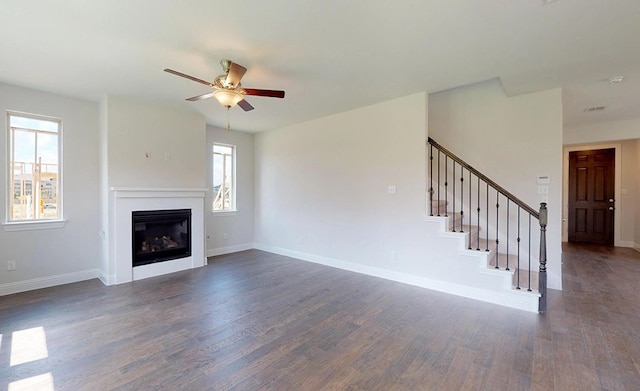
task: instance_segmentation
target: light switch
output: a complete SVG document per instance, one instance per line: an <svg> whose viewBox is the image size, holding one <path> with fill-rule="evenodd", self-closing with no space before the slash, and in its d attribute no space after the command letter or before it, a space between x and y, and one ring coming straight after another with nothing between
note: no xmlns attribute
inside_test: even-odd
<svg viewBox="0 0 640 391"><path fill-rule="evenodd" d="M550 177L548 176L538 176L537 179L537 184L542 185L546 185L550 184Z"/></svg>
<svg viewBox="0 0 640 391"><path fill-rule="evenodd" d="M392 185L388 186L388 193L391 194L396 194L396 192L397 190L395 185Z"/></svg>

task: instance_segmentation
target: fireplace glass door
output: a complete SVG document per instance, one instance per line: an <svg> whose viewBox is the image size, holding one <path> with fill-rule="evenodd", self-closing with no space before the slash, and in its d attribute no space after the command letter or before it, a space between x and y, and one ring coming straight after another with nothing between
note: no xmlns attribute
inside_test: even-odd
<svg viewBox="0 0 640 391"><path fill-rule="evenodd" d="M191 209L186 209L172 210L132 211L132 217L133 239L132 243L133 267L191 256Z"/></svg>

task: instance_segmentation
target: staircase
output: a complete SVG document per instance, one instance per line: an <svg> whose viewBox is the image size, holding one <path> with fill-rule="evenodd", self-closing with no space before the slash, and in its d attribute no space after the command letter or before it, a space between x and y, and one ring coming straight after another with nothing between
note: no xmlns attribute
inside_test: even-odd
<svg viewBox="0 0 640 391"><path fill-rule="evenodd" d="M546 204L542 204L539 213L530 207L433 140L429 138L431 183L426 221L433 223L436 227L431 234L435 236L434 244L455 248L447 261L456 266L448 267L455 272L449 279L451 285L444 291L485 301L534 312L546 312ZM442 247L443 254L450 251Z"/></svg>

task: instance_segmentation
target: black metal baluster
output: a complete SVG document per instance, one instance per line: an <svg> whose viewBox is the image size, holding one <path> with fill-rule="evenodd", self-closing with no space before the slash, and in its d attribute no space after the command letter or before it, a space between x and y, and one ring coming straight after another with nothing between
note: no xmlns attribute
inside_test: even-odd
<svg viewBox="0 0 640 391"><path fill-rule="evenodd" d="M469 245L468 249L470 250L472 249L471 244L472 240L471 236L472 216L472 179L471 175L472 175L471 171L469 169L469 224L470 230L469 241Z"/></svg>
<svg viewBox="0 0 640 391"><path fill-rule="evenodd" d="M438 162L437 169L438 173L437 178L438 178L437 185L437 215L439 218L440 214L440 172L441 170L440 165L440 160L441 152L438 148L438 157L437 164Z"/></svg>
<svg viewBox="0 0 640 391"><path fill-rule="evenodd" d="M531 288L531 215L529 212L529 239L528 250L529 254L528 269L528 287L527 291L532 291Z"/></svg>
<svg viewBox="0 0 640 391"><path fill-rule="evenodd" d="M499 201L499 193L497 190L496 195L496 238L495 242L496 242L495 256L496 260L496 264L495 268L499 270L499 255L498 257L499 251Z"/></svg>
<svg viewBox="0 0 640 391"><path fill-rule="evenodd" d="M518 206L518 213L517 220L518 224L517 235L517 284L516 289L520 290L520 273L521 269L520 264L520 240L521 242L520 233L520 216L521 208L522 207Z"/></svg>
<svg viewBox="0 0 640 391"><path fill-rule="evenodd" d="M460 214L461 218L460 223L460 232L465 232L463 231L464 219L464 172L464 168L461 164L461 176L460 180L461 184L460 186L461 190L460 189L461 199L461 204Z"/></svg>
<svg viewBox="0 0 640 391"><path fill-rule="evenodd" d="M507 204L506 215L506 265L506 269L504 269L508 271L510 270L509 265L509 230L510 226L509 215L509 206L510 202L508 198L507 197L506 206Z"/></svg>
<svg viewBox="0 0 640 391"><path fill-rule="evenodd" d="M456 163L454 159L453 164L452 176L453 192L452 196L453 200L453 210L452 208L453 213L454 213L452 217L453 219L453 232L456 232L456 218L455 214L456 208L456 183L455 181Z"/></svg>
<svg viewBox="0 0 640 391"><path fill-rule="evenodd" d="M489 243L489 185L487 181L486 186L486 247L485 251L489 251L488 245ZM496 250L496 260L497 258L497 248ZM497 260L496 262L496 267L497 265Z"/></svg>
<svg viewBox="0 0 640 391"><path fill-rule="evenodd" d="M447 213L448 207L448 162L449 158L445 154L445 184L445 202L444 206L445 210L444 213L445 217L448 217L448 211Z"/></svg>
<svg viewBox="0 0 640 391"><path fill-rule="evenodd" d="M479 241L480 235L479 229L480 225L480 210L481 212L480 203L480 177L476 177L478 178L478 182L477 186L478 190L478 198L477 217L478 228L477 231L477 246L476 250L480 251L480 245Z"/></svg>
<svg viewBox="0 0 640 391"><path fill-rule="evenodd" d="M429 194L430 208L430 216L433 216L433 196L434 192L433 185L433 146L434 145L430 144L430 155L429 159L430 167L430 186L429 190L430 196Z"/></svg>

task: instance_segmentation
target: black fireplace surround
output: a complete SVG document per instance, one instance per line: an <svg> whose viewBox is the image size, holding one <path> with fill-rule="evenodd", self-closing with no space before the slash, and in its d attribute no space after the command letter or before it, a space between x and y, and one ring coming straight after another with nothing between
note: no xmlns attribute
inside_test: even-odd
<svg viewBox="0 0 640 391"><path fill-rule="evenodd" d="M134 267L159 262L182 258L191 256L191 209L177 209L175 210L132 211L132 218L132 266Z"/></svg>

